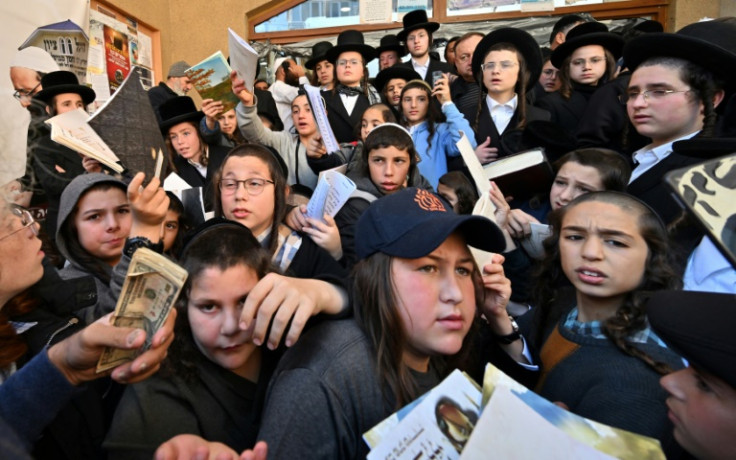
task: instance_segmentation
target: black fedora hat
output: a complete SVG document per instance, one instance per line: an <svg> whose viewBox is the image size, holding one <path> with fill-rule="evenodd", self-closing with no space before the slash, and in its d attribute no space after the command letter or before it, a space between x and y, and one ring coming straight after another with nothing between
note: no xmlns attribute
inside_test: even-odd
<svg viewBox="0 0 736 460"><path fill-rule="evenodd" d="M621 36L608 32L608 29L603 23L593 21L580 24L571 29L567 34L566 41L554 50L551 57L551 62L556 68L560 69L564 60L580 47L591 45L598 45L609 51L617 60L620 56L625 42Z"/></svg>
<svg viewBox="0 0 736 460"><path fill-rule="evenodd" d="M162 120L159 124L162 133L166 134L170 128L180 123L187 121L198 123L205 114L201 111L197 110L196 106L191 98L187 96L177 96L165 101L159 108L159 112Z"/></svg>
<svg viewBox="0 0 736 460"><path fill-rule="evenodd" d="M312 46L312 55L310 59L304 64L307 69L314 70L316 64L322 61L327 59L326 55L329 50L334 46L331 42L327 41L322 41L317 43Z"/></svg>
<svg viewBox="0 0 736 460"><path fill-rule="evenodd" d="M736 295L705 292L665 290L655 292L649 300L646 307L647 316L652 328L674 351L680 354L692 364L716 376L736 388L736 341L733 336L736 325Z"/></svg>
<svg viewBox="0 0 736 460"><path fill-rule="evenodd" d="M413 31L419 29L424 29L431 33L432 33L439 29L440 25L436 22L432 22L428 21L426 10L421 9L419 10L414 10L407 13L403 16L403 30L398 33L397 37L400 41L405 42L408 34Z"/></svg>
<svg viewBox="0 0 736 460"><path fill-rule="evenodd" d="M714 159L731 154L736 153L736 138L700 138L696 137L690 139L678 141L672 144L672 149L674 153L691 157L707 159Z"/></svg>
<svg viewBox="0 0 736 460"><path fill-rule="evenodd" d="M42 77L41 82L42 90L33 96L35 98L49 104L52 98L57 95L67 93L77 93L81 98L86 106L95 100L96 96L95 92L90 88L84 85L79 84L77 77L74 73L67 71L55 71L47 74Z"/></svg>
<svg viewBox="0 0 736 460"><path fill-rule="evenodd" d="M543 63L540 48L537 42L530 34L523 30L514 28L501 28L490 32L479 42L473 54L472 65L473 74L477 75L481 70L480 68L489 49L494 45L500 43L509 43L516 47L523 57L530 73L530 77L527 83L527 90L533 87L539 79L541 72Z"/></svg>
<svg viewBox="0 0 736 460"><path fill-rule="evenodd" d="M414 70L406 67L392 66L379 72L375 78L373 84L376 90L381 93L388 82L393 79L402 79L408 82L412 80L421 80L421 76Z"/></svg>
<svg viewBox="0 0 736 460"><path fill-rule="evenodd" d="M376 48L376 52L378 56L385 51L396 51L399 57L404 57L407 53L405 46L401 43L396 35L392 34L388 34L380 38L380 46Z"/></svg>
<svg viewBox="0 0 736 460"><path fill-rule="evenodd" d="M363 57L366 63L366 64L376 57L376 50L372 47L365 44L364 38L362 32L353 29L349 29L340 33L338 36L336 45L327 51L326 56L327 60L334 64L340 54L344 52L352 51L360 53Z"/></svg>
<svg viewBox="0 0 736 460"><path fill-rule="evenodd" d="M728 82L730 87L734 87L734 80L733 76L736 71L736 25L727 22L713 21L705 21L687 25L675 33L657 33L647 34L633 39L626 44L623 52L625 64L629 69L633 70L646 60L653 57L671 57L685 59L701 66Z"/></svg>

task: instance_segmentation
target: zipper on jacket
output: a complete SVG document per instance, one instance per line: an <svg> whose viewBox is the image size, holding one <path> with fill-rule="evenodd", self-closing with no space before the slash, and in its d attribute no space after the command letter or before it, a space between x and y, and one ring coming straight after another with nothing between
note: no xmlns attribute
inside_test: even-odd
<svg viewBox="0 0 736 460"><path fill-rule="evenodd" d="M79 318L73 317L68 320L67 324L66 324L55 331L51 334L45 346L45 347L49 347L54 338L60 333L79 322Z"/></svg>

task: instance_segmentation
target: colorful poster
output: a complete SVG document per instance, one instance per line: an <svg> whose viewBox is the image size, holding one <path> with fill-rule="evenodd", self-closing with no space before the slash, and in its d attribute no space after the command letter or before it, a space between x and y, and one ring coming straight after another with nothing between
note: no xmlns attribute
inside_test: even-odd
<svg viewBox="0 0 736 460"><path fill-rule="evenodd" d="M128 37L125 33L115 30L107 25L103 25L106 62L106 69L111 93L115 91L123 82L130 71L129 42Z"/></svg>

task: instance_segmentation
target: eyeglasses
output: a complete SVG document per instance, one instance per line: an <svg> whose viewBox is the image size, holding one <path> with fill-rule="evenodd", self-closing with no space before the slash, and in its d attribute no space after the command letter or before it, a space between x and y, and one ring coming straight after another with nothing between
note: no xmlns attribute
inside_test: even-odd
<svg viewBox="0 0 736 460"><path fill-rule="evenodd" d="M241 182L249 196L254 196L261 195L267 183L274 184L274 181L258 178L251 178L243 180L229 179L224 179L220 180L219 185L221 192L225 195L233 195L237 190Z"/></svg>
<svg viewBox="0 0 736 460"><path fill-rule="evenodd" d="M671 94L680 93L687 93L692 90L654 89L656 90L634 91L629 91L618 96L619 100L622 104L626 104L630 102L635 102L640 95L644 97L644 102L655 101L663 99Z"/></svg>
<svg viewBox="0 0 736 460"><path fill-rule="evenodd" d="M342 67L344 67L348 65L348 63L351 67L355 67L360 66L364 63L362 61L355 59L350 60L344 59L339 59L337 62L337 66Z"/></svg>
<svg viewBox="0 0 736 460"><path fill-rule="evenodd" d="M20 101L27 101L31 99L36 90L41 84L41 82L39 82L35 87L30 90L26 90L24 89L18 90L13 93L13 97Z"/></svg>
<svg viewBox="0 0 736 460"><path fill-rule="evenodd" d="M20 218L21 220L22 227L11 232L1 237L0 236L0 241L4 240L17 233L29 227L31 227L34 236L38 236L38 228L35 224L35 219L30 211L20 206L15 205L11 205L11 210L12 214Z"/></svg>
<svg viewBox="0 0 736 460"><path fill-rule="evenodd" d="M542 71L542 75L543 74L548 77L552 77L557 75L559 71L555 69L546 69Z"/></svg>
<svg viewBox="0 0 736 460"><path fill-rule="evenodd" d="M481 65L481 69L485 71L494 71L498 67L499 69L504 71L509 70L519 64L517 62L507 61L502 61L498 63L496 62L489 62Z"/></svg>

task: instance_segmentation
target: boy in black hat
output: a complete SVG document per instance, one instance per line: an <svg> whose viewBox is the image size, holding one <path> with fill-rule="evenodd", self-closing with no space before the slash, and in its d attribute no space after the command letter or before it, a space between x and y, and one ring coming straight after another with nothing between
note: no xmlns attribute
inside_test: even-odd
<svg viewBox="0 0 736 460"><path fill-rule="evenodd" d="M447 63L431 58L429 53L432 42L433 42L432 33L438 30L440 26L439 23L429 21L425 10L415 10L405 14L403 18L403 30L397 34L398 39L404 42L411 56L409 61L397 64L397 65L412 68L432 87L434 82L432 76L434 72L439 71L443 73L448 73L452 71L452 67Z"/></svg>
<svg viewBox="0 0 736 460"><path fill-rule="evenodd" d="M647 316L652 327L667 344L689 361L689 367L667 375L660 380L662 387L670 393L667 403L670 419L674 425L674 437L680 445L697 458L704 459L736 459L736 335L736 295L675 291L661 291L654 294L647 304Z"/></svg>
<svg viewBox="0 0 736 460"><path fill-rule="evenodd" d="M355 128L360 121L362 115L366 108L375 103L381 102L380 96L367 80L368 75L367 64L376 57L376 50L372 47L365 44L363 34L356 30L349 29L342 32L338 35L337 44L327 52L326 57L335 67L335 75L336 85L332 91L323 91L322 95L325 101L329 121L338 142L342 143L356 141Z"/></svg>
<svg viewBox="0 0 736 460"><path fill-rule="evenodd" d="M401 62L401 58L407 54L405 48L395 34L388 34L380 38L380 46L376 50L379 60L379 71L380 71L393 66Z"/></svg>
<svg viewBox="0 0 736 460"><path fill-rule="evenodd" d="M44 89L33 95L34 98L43 102L46 104L46 112L52 116L59 115L78 108L84 108L95 100L96 95L92 89L84 85L80 85L75 74L68 71L55 71L42 76L41 85Z"/></svg>
<svg viewBox="0 0 736 460"><path fill-rule="evenodd" d="M334 86L334 65L328 61L326 57L327 52L333 47L333 43L326 41L321 41L312 46L312 57L305 63L305 67L313 72L313 76L311 82L313 86L318 86L322 91L331 90Z"/></svg>

